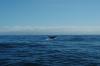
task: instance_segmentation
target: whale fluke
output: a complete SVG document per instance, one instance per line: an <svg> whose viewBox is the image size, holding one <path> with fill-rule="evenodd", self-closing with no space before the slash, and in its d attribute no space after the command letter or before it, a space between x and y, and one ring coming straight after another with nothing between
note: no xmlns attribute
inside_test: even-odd
<svg viewBox="0 0 100 66"><path fill-rule="evenodd" d="M48 38L54 40L52 39L56 39L57 36L51 35L49 35Z"/></svg>

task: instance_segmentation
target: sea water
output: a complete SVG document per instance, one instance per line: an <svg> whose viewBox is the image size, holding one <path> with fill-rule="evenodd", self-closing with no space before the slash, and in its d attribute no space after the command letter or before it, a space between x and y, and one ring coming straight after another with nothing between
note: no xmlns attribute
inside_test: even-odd
<svg viewBox="0 0 100 66"><path fill-rule="evenodd" d="M46 40L48 39L48 35L2 35L4 36L0 36L0 66L100 66L100 36L98 35L59 35L53 40Z"/></svg>

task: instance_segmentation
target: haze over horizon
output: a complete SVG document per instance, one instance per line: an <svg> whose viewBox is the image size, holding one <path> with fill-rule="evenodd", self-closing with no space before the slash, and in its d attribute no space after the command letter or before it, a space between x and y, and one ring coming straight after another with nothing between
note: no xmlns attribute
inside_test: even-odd
<svg viewBox="0 0 100 66"><path fill-rule="evenodd" d="M32 34L30 35L38 34L36 35L47 34L69 34L67 35L72 34L91 34L89 35L93 34L100 35L100 0L0 0L0 31L0 35L10 35L14 34L18 35L22 34L21 35L27 34L28 35Z"/></svg>

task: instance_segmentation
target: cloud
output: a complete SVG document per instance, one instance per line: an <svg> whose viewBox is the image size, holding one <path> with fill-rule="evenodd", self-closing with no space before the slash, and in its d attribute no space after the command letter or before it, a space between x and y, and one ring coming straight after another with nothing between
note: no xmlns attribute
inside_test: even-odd
<svg viewBox="0 0 100 66"><path fill-rule="evenodd" d="M5 27L1 27L0 30L0 34L100 34L100 27L98 26L3 26Z"/></svg>

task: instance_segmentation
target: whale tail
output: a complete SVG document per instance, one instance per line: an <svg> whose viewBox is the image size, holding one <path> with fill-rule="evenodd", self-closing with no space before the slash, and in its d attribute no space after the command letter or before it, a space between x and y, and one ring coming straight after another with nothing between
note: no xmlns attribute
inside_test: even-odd
<svg viewBox="0 0 100 66"><path fill-rule="evenodd" d="M50 40L52 40L56 39L57 36L52 35L48 36L49 41Z"/></svg>

